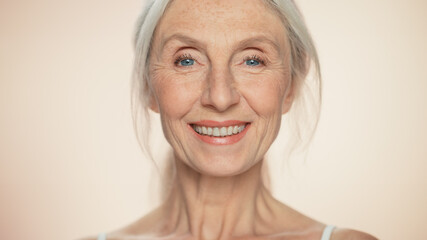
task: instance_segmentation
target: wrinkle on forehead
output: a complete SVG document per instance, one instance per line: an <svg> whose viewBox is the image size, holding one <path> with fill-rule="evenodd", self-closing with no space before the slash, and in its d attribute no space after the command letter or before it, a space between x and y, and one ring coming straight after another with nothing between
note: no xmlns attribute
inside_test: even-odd
<svg viewBox="0 0 427 240"><path fill-rule="evenodd" d="M197 37L197 39L209 38L224 39L227 41L240 40L239 36L249 37L251 34L256 35L262 34L267 35L271 35L273 40L279 45L282 41L286 42L286 31L280 17L262 0L251 0L247 1L235 0L172 0L158 26L155 33L156 43L159 47L158 40L162 41L174 34L184 32Z"/></svg>
<svg viewBox="0 0 427 240"><path fill-rule="evenodd" d="M189 23L203 27L207 24L220 25L225 24L231 28L240 27L242 22L248 24L248 20L253 19L268 18L272 20L272 17L278 17L263 0L249 0L245 1L239 0L172 0L170 5L166 11L165 15L171 14L179 17L178 21L189 20L183 23ZM186 19L185 16L194 16L196 12L201 18L199 19ZM236 18L236 16L244 16L244 18ZM249 4L251 7L247 8ZM209 19L202 19L206 17ZM209 21L202 21L204 20L211 20Z"/></svg>

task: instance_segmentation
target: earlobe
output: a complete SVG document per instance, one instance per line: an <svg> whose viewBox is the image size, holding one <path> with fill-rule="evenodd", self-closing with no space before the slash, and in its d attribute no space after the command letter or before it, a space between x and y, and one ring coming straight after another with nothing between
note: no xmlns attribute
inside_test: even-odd
<svg viewBox="0 0 427 240"><path fill-rule="evenodd" d="M157 113L159 113L159 109L157 101L152 93L150 93L150 97L149 108L153 111Z"/></svg>
<svg viewBox="0 0 427 240"><path fill-rule="evenodd" d="M293 94L289 94L285 99L282 106L282 114L284 114L288 112L291 108L293 103L293 98L294 100Z"/></svg>
<svg viewBox="0 0 427 240"><path fill-rule="evenodd" d="M283 102L282 109L282 114L284 114L288 112L291 108L294 100L294 84L293 84L289 87L289 91L287 91L286 95Z"/></svg>

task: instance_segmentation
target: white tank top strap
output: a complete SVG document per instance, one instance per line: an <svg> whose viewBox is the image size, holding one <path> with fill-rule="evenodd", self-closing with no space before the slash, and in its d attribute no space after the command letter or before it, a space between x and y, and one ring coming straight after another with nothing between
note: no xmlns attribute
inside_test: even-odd
<svg viewBox="0 0 427 240"><path fill-rule="evenodd" d="M323 233L321 239L322 240L330 240L330 236L331 236L333 229L334 231L335 226L331 225L329 225L325 227L323 231Z"/></svg>
<svg viewBox="0 0 427 240"><path fill-rule="evenodd" d="M105 233L101 233L100 235L99 233L97 240L106 240L107 238L106 239L106 234Z"/></svg>

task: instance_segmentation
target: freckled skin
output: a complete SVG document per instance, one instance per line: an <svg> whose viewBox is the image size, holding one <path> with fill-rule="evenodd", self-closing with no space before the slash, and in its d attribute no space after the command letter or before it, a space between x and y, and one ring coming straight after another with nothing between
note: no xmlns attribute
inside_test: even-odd
<svg viewBox="0 0 427 240"><path fill-rule="evenodd" d="M310 218L277 201L265 187L261 175L261 168L265 154L278 133L282 115L287 113L292 104L293 96L289 64L289 45L285 29L280 19L259 0L173 0L156 28L150 57L149 74L151 82L151 109L159 113L165 135L173 150L172 160L176 167L176 177L172 183L170 194L162 205L133 224L108 235L108 239L183 239L228 239L254 239L319 240L325 225ZM238 143L222 146L214 146L197 140L188 123L202 120L238 120L252 123L246 134ZM337 239L360 239L351 231L336 231ZM181 60L195 60L188 66L183 66ZM248 60L259 64L248 66Z"/></svg>
<svg viewBox="0 0 427 240"><path fill-rule="evenodd" d="M160 113L165 134L177 157L198 171L214 176L234 175L245 171L262 159L278 132L280 125L281 115L288 110L292 101L285 101L290 89L289 51L284 28L278 17L272 13L259 1L253 1L253 6L249 8L236 1L173 1L157 28L152 49L153 60L150 66L150 72L156 104ZM233 119L252 122L251 130L240 144L220 148L198 143L188 132L186 124L203 119L224 120ZM159 43L175 34L181 34L195 39L202 44L195 49L186 49L179 52L188 54L195 58L197 63L189 69L177 69L173 64L175 59L180 48L192 46L177 40L168 41L165 45ZM277 44L276 48L265 43L258 43L240 48L239 42L257 36L264 36ZM244 57L258 55L267 60L265 66L251 68L243 64Z"/></svg>

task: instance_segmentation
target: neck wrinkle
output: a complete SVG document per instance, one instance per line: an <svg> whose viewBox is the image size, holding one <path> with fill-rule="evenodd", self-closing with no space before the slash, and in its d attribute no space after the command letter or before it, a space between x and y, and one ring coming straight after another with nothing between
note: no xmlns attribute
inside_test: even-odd
<svg viewBox="0 0 427 240"><path fill-rule="evenodd" d="M176 159L176 178L171 189L171 193L165 203L169 210L165 213L168 219L175 227L176 233L189 233L198 239L229 239L230 236L256 235L256 230L255 226L264 219L257 219L261 216L270 214L268 203L272 196L263 184L261 174L262 160L246 172L236 176L226 177L215 177L203 175Z"/></svg>

